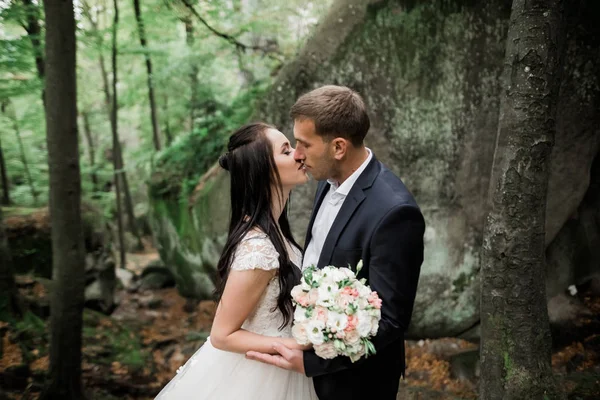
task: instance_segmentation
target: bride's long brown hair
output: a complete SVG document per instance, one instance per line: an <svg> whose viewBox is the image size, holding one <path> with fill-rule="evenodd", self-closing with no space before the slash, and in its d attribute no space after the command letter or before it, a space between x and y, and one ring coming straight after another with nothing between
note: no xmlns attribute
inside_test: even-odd
<svg viewBox="0 0 600 400"><path fill-rule="evenodd" d="M283 192L280 177L275 163L272 146L265 133L269 129L277 129L260 121L242 126L230 136L228 147L228 152L220 157L219 164L230 173L231 216L228 235L217 269L220 283L217 288L216 293L218 300L222 296L236 249L242 239L253 228L258 228L268 236L279 255L279 273L278 277L280 289L277 305L283 316L283 323L280 330L292 320L294 310L291 298L291 289L300 282L300 271L290 260L285 244L285 239L299 248L291 233L287 213L288 203L284 206L282 214L276 222L272 214L273 195L272 188L277 188L280 196Z"/></svg>

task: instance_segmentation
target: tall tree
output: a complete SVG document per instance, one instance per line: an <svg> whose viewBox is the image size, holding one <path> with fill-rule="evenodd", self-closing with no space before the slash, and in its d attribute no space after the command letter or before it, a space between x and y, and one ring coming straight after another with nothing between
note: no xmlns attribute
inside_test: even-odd
<svg viewBox="0 0 600 400"><path fill-rule="evenodd" d="M30 172L29 166L23 143L19 126L18 118L15 111L14 107L11 107L13 112L8 113L8 108L9 108L10 104L10 100L5 103L7 107L2 107L3 111L7 112L8 114L8 118L12 121L14 131L16 136L19 149L19 155L24 168L25 174L32 196L34 202L34 206L38 204L38 194L35 188L34 182Z"/></svg>
<svg viewBox="0 0 600 400"><path fill-rule="evenodd" d="M198 86L199 82L198 77L199 69L195 61L191 60L189 77L190 75L190 87L191 91L190 104L190 131L193 133L195 121L197 117L198 103ZM188 13L182 20L185 26L186 36L186 42L192 55L193 53L193 48L195 40L194 31L194 27L191 15Z"/></svg>
<svg viewBox="0 0 600 400"><path fill-rule="evenodd" d="M120 152L120 145L118 137L118 99L117 84L118 80L117 65L117 35L119 20L119 10L117 0L113 0L114 10L114 14L112 38L112 69L113 73L112 92L111 125L113 127L112 131L113 147L113 160L114 178L116 194L117 216L120 253L120 265L123 269L126 264L126 259L123 228L121 202L121 181L118 176L124 173L121 161Z"/></svg>
<svg viewBox="0 0 600 400"><path fill-rule="evenodd" d="M50 346L50 366L48 383L40 399L51 399L78 400L83 398L81 374L82 317L84 301L84 255L83 228L81 216L81 183L78 144L77 113L75 17L72 0L43 0L46 19L46 48L45 52L46 68L45 90L47 142L50 185L49 201L52 238L53 266L53 289L51 293Z"/></svg>
<svg viewBox="0 0 600 400"><path fill-rule="evenodd" d="M108 75L103 55L103 37L99 30L98 21L99 14L98 13L95 20L91 13L91 9L86 1L82 1L82 10L84 15L90 23L94 35L96 39L96 43L99 53L99 64L102 77L104 96L104 100L111 128L112 135L117 138L115 143L113 143L113 157L116 158L116 164L117 170L121 172L118 175L122 185L119 189L123 191L125 207L129 227L134 236L136 237L138 249L143 249L143 245L137 225L133 208L133 203L129 187L127 175L122 154L122 149L117 128L116 117L113 119L113 104ZM113 38L113 51L116 58L116 38ZM113 79L113 89L117 86Z"/></svg>
<svg viewBox="0 0 600 400"><path fill-rule="evenodd" d="M98 189L98 179L97 175L95 171L96 166L95 161L95 146L90 126L89 119L89 112L83 112L81 113L83 121L84 133L87 143L89 160L91 169L91 178L93 186L93 190L95 193Z"/></svg>
<svg viewBox="0 0 600 400"><path fill-rule="evenodd" d="M494 170L498 173L493 185L491 210L486 223L482 256L481 285L481 319L482 333L480 398L484 400L495 399L552 399L561 398L551 370L551 341L545 291L545 213L550 157L554 142L556 109L564 34L562 21L563 5L561 0L534 1L513 0L505 58L504 89L500 107L498 142L496 149Z"/></svg>
<svg viewBox="0 0 600 400"><path fill-rule="evenodd" d="M20 22L27 33L32 45L38 78L43 82L45 75L45 64L43 54L42 35L42 31L40 23L40 5L30 0L22 0L25 10L25 21ZM42 87L42 92L41 99L45 106L45 100L44 87Z"/></svg>
<svg viewBox="0 0 600 400"><path fill-rule="evenodd" d="M0 319L15 317L21 313L20 304L18 300L18 293L14 277L14 267L11 255L10 249L8 246L7 239L4 226L3 213L2 207L0 207ZM4 315L6 313L9 315Z"/></svg>
<svg viewBox="0 0 600 400"><path fill-rule="evenodd" d="M143 19L141 14L140 1L138 0L133 0L139 36L141 45L144 51L147 73L147 81L149 97L151 121L152 125L154 146L157 151L161 149L159 127L155 99L153 82L151 58L147 46L147 41Z"/></svg>
<svg viewBox="0 0 600 400"><path fill-rule="evenodd" d="M0 201L0 205L11 205L9 183L8 179L6 166L1 140L0 141L0 174L3 192L2 190L2 196Z"/></svg>

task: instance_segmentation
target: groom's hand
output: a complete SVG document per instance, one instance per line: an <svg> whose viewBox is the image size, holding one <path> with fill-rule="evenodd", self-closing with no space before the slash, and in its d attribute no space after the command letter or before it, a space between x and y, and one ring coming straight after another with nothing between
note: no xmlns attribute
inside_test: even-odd
<svg viewBox="0 0 600 400"><path fill-rule="evenodd" d="M280 343L274 343L273 348L279 354L273 355L252 351L248 351L246 354L246 358L277 366L284 369L295 371L304 375L305 374L303 358L303 350L290 349Z"/></svg>

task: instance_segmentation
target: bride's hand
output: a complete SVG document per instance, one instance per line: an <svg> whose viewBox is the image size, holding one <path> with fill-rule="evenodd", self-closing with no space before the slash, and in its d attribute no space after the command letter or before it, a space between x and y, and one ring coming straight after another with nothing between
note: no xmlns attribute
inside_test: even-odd
<svg viewBox="0 0 600 400"><path fill-rule="evenodd" d="M306 345L302 345L296 342L297 341L293 338L284 338L283 343L284 345L290 349L294 349L301 350L303 351L312 349L313 345L311 344Z"/></svg>

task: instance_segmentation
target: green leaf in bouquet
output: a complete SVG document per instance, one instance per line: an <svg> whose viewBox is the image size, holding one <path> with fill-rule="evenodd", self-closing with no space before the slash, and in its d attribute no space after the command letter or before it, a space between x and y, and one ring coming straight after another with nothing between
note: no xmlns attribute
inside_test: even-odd
<svg viewBox="0 0 600 400"><path fill-rule="evenodd" d="M376 354L376 350L372 342L368 339L363 339L363 343L365 347L365 357Z"/></svg>
<svg viewBox="0 0 600 400"><path fill-rule="evenodd" d="M344 342L340 340L336 339L335 341L334 339L334 346L337 350L342 351L344 351L346 348L346 346Z"/></svg>

